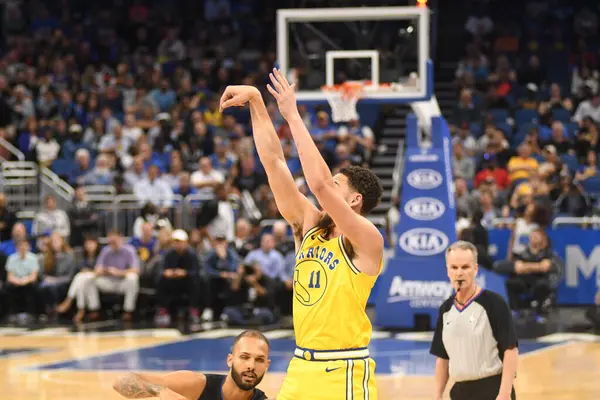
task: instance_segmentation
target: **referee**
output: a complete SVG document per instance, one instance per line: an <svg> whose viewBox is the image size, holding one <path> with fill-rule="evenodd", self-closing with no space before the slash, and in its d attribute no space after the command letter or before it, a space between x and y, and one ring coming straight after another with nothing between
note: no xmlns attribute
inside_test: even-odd
<svg viewBox="0 0 600 400"><path fill-rule="evenodd" d="M451 400L501 400L516 399L513 383L515 378L518 360L518 342L510 310L503 298L497 294L479 287L474 280L478 272L477 251L473 244L463 241L458 241L448 247L446 251L447 272L456 293L441 305L430 352L437 357L435 373L435 399L441 399L449 378L455 382L450 392Z"/></svg>

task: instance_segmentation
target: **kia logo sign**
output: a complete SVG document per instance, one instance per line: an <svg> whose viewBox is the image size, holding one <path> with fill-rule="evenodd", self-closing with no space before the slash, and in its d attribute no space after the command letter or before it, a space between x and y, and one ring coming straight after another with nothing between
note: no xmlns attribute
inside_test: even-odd
<svg viewBox="0 0 600 400"><path fill-rule="evenodd" d="M441 185L442 181L442 175L438 172L434 170L430 169L416 169L408 174L407 179L408 184L413 187L417 189L433 189Z"/></svg>
<svg viewBox="0 0 600 400"><path fill-rule="evenodd" d="M428 228L417 228L407 231L399 237L399 246L407 253L418 256L430 256L438 254L445 250L449 243L448 237L442 232L436 229Z"/></svg>
<svg viewBox="0 0 600 400"><path fill-rule="evenodd" d="M404 210L407 216L417 220L426 221L434 220L442 216L445 211L445 205L441 201L434 198L426 197L420 197L409 200L405 205Z"/></svg>

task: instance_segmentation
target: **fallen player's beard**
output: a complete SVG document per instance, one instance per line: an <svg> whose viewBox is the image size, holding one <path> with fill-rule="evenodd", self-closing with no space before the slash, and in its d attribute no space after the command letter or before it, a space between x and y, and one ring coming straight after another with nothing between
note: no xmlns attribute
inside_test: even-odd
<svg viewBox="0 0 600 400"><path fill-rule="evenodd" d="M242 379L242 373L237 371L235 368L232 368L231 374L234 381L234 382L238 388L244 391L249 391L254 389L262 380L264 376L265 375L259 376L255 373L257 377L255 381L254 382L249 384L244 382Z"/></svg>

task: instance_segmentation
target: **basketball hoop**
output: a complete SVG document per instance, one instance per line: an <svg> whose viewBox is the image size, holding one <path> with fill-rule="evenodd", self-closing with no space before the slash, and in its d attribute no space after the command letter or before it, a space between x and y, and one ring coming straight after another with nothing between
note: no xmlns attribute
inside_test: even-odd
<svg viewBox="0 0 600 400"><path fill-rule="evenodd" d="M321 90L326 97L332 111L332 120L337 123L340 122L347 122L359 118L356 105L364 90L367 82L363 81L348 81L341 84L330 86L322 86Z"/></svg>
<svg viewBox="0 0 600 400"><path fill-rule="evenodd" d="M330 86L322 86L321 91L325 96L332 110L332 119L334 123L345 122L359 119L356 105L358 101L362 96L364 92L384 91L388 91L392 90L392 85L386 84L373 85L371 81L347 81L341 84Z"/></svg>

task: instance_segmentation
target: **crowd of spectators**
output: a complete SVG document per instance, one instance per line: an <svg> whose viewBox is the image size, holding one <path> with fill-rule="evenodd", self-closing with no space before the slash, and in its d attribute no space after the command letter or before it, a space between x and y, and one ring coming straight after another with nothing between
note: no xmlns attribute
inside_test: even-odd
<svg viewBox="0 0 600 400"><path fill-rule="evenodd" d="M598 165L600 114L599 67L600 51L599 9L590 3L581 7L561 1L523 3L522 25L512 16L493 9L504 6L499 2L475 2L465 26L467 41L465 52L456 71L458 101L449 120L453 133L454 165L458 214L457 228L460 235L475 242L481 252L480 264L510 276L507 285L513 309L520 310L517 299L529 294L530 301L524 307L536 306L539 315L541 305L551 298L550 293L555 292L563 272L562 262L553 252L544 231L554 218L562 216L579 217L599 214L600 172ZM489 252L486 230L494 226L513 229L508 247L509 261L494 264Z"/></svg>
<svg viewBox="0 0 600 400"><path fill-rule="evenodd" d="M287 227L277 222L264 236L260 219L281 220L253 144L248 107L220 112L217 102L228 84L250 84L260 88L298 186L312 201L288 127L264 86L275 60L274 12L264 12L265 3L251 0L172 1L109 1L93 5L59 0L49 1L9 2L6 12L11 15L0 61L0 137L13 144L30 161L52 170L75 189L71 206L61 210L52 196L46 197L30 228L16 219L15 212L0 194L0 257L7 277L1 277L12 305L50 317L66 312L76 302L75 320L99 318L100 293L123 294L122 315L128 319L146 288L156 292L157 319L168 321L172 303L186 299L193 320L225 317L236 322L256 318L269 322L289 312L293 251ZM356 120L341 128L332 124L326 111L300 107L305 122L331 169L368 162L375 147L373 131ZM111 224L111 217L88 198L88 186L112 186L111 194L132 196L140 205L131 224ZM173 209L181 204L178 199L191 195L202 201L189 230L174 218ZM240 194L250 192L261 217L247 220L240 211ZM33 290L42 292L41 302L18 303L15 296L32 299ZM0 156L10 161L12 155L0 145ZM108 237L108 243L103 249L100 237Z"/></svg>

